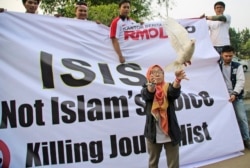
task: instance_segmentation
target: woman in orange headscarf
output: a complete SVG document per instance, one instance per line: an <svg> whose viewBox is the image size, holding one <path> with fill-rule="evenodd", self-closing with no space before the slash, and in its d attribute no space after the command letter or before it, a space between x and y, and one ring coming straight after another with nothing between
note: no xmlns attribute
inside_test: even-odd
<svg viewBox="0 0 250 168"><path fill-rule="evenodd" d="M162 68L158 65L152 65L148 70L146 76L147 80L147 84L142 87L141 93L142 97L146 104L145 108L146 116L146 120L144 134L147 140L148 151L149 155L149 168L158 167L159 160L161 152L163 145L166 153L168 168L179 168L179 143L181 139L181 133L175 112L174 101L180 96L181 90L180 83L182 79L187 79L184 70L177 70L175 73L176 78L173 83L169 83L164 81L164 72Z"/></svg>

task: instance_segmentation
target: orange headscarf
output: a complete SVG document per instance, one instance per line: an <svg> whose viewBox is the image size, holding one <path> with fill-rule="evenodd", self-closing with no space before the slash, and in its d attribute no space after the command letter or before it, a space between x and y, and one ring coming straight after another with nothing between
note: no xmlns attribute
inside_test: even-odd
<svg viewBox="0 0 250 168"><path fill-rule="evenodd" d="M158 121L160 116L160 125L163 132L167 135L168 133L168 117L167 115L168 101L166 97L166 95L169 84L164 81L164 79L163 78L163 82L156 84L156 89L152 106L151 113L154 117ZM146 76L149 83L150 79L151 72L154 67L158 67L159 68L163 71L163 69L158 65L154 65L150 67L149 68Z"/></svg>

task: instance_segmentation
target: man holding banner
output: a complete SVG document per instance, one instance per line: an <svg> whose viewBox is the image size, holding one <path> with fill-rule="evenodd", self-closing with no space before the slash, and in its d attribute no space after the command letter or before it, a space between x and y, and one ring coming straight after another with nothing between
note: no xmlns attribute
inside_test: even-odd
<svg viewBox="0 0 250 168"><path fill-rule="evenodd" d="M121 0L119 4L119 11L120 15L113 20L110 26L110 37L112 41L113 46L119 58L120 63L124 63L125 61L125 59L123 55L120 46L120 42L118 41L121 41L123 37L123 30L124 26L130 25L131 24L135 24L136 22L134 21L128 16L130 12L130 1L128 0Z"/></svg>
<svg viewBox="0 0 250 168"><path fill-rule="evenodd" d="M243 98L245 78L244 73L242 66L238 63L232 61L232 59L234 55L234 51L233 47L229 46L223 46L221 56L223 61L220 65L222 72L230 97L229 101L233 103L234 108L239 126L244 143L245 147L249 149L250 149L250 141L249 130L248 121L244 105L242 98Z"/></svg>

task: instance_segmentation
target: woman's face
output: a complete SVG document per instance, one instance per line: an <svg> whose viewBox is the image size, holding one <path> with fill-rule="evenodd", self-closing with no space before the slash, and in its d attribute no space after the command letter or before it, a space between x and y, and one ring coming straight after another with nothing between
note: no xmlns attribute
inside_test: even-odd
<svg viewBox="0 0 250 168"><path fill-rule="evenodd" d="M158 83L162 83L164 80L164 73L162 69L156 66L157 67L152 68L151 72L150 73L150 82L158 84Z"/></svg>
<svg viewBox="0 0 250 168"><path fill-rule="evenodd" d="M76 10L76 14L75 12L76 16L77 19L82 19L83 20L87 19L88 15L88 10L87 6L83 5L78 5L78 6Z"/></svg>
<svg viewBox="0 0 250 168"><path fill-rule="evenodd" d="M30 13L35 14L38 8L39 4L37 0L27 0L24 5L25 9L26 9L26 13Z"/></svg>

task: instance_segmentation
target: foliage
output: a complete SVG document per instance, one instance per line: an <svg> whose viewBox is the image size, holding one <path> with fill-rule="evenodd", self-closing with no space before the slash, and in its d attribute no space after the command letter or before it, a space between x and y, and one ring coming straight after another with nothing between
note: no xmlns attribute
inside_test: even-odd
<svg viewBox="0 0 250 168"><path fill-rule="evenodd" d="M118 4L119 0L90 0L85 2L88 4L89 10L89 15L88 19L91 20L97 20L106 25L109 25L113 18L114 18L119 15L118 10ZM45 14L59 14L62 16L67 17L71 17L69 18L75 17L75 10L74 5L76 1L77 0L43 0L40 6L42 10L43 10ZM151 1L149 0L135 0L131 1L131 14L130 16L136 21L140 21L141 19L146 17L150 15L150 8Z"/></svg>
<svg viewBox="0 0 250 168"><path fill-rule="evenodd" d="M248 28L246 28L241 31L237 31L233 28L230 28L229 35L230 33L230 40L231 44L235 49L237 57L238 55L241 58L246 59L250 57L250 32Z"/></svg>
<svg viewBox="0 0 250 168"><path fill-rule="evenodd" d="M234 28L230 28L229 31L231 45L234 47L236 53L238 53L240 49L240 34L238 33L237 32Z"/></svg>
<svg viewBox="0 0 250 168"><path fill-rule="evenodd" d="M111 23L113 18L115 18L118 14L117 8L117 4L111 3L113 4L108 5L104 5L92 6L90 7L89 11L88 15L89 13L88 19L91 20L95 21L99 21L103 24L107 25L108 27ZM110 12L107 12L108 11Z"/></svg>

